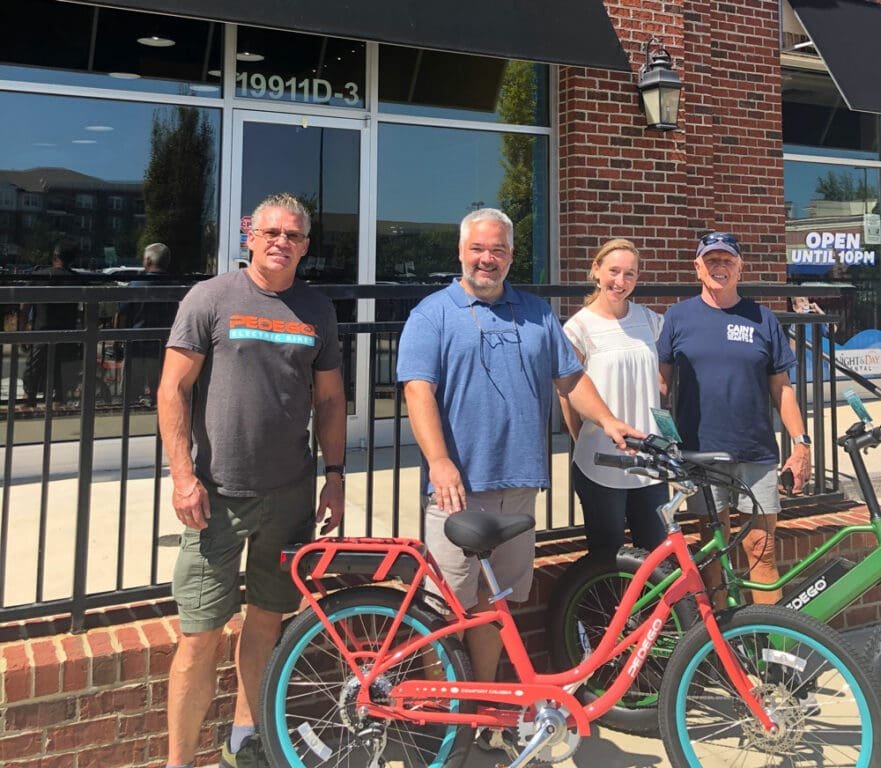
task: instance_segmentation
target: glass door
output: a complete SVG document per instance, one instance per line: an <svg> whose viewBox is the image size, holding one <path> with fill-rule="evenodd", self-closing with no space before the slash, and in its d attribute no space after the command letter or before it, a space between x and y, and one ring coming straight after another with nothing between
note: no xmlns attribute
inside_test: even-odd
<svg viewBox="0 0 881 768"><path fill-rule="evenodd" d="M287 191L302 201L310 212L312 219L310 246L298 269L298 278L314 284L357 284L360 276L368 275L366 164L368 131L364 120L244 111L237 111L233 127L234 149L227 270L246 267L250 258L246 237L251 211L268 195ZM361 346L356 336L343 335L343 368L349 418L348 438L350 445L359 445L364 439L367 395L365 378L367 338ZM365 315L372 307L359 309L355 300L335 301L339 323L370 319Z"/></svg>

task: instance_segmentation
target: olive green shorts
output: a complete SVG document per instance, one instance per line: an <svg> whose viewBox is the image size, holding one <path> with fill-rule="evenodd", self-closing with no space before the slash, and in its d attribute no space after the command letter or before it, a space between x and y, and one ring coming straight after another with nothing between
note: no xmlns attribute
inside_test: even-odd
<svg viewBox="0 0 881 768"><path fill-rule="evenodd" d="M310 479L260 497L231 497L218 494L216 488L207 484L211 513L207 528L201 531L189 528L184 529L173 575L172 594L178 605L181 630L186 633L198 633L221 627L241 608L239 577L242 553L247 541L248 551L245 571L246 601L265 610L280 613L291 613L299 608L300 596L288 573L279 567L280 550L284 545L313 540L315 528L314 514L311 504L314 479Z"/></svg>

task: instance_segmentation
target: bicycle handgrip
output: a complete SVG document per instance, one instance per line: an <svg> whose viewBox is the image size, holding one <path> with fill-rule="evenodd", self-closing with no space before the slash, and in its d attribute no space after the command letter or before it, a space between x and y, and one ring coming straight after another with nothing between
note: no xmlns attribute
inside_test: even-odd
<svg viewBox="0 0 881 768"><path fill-rule="evenodd" d="M648 465L644 457L624 454L608 454L598 452L594 454L594 463L599 466L603 466L612 467L624 470L637 467L644 467Z"/></svg>

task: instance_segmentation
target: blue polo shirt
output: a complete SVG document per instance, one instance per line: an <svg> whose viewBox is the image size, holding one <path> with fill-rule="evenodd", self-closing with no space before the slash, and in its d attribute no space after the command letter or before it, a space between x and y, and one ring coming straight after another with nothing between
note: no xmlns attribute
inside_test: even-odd
<svg viewBox="0 0 881 768"><path fill-rule="evenodd" d="M769 309L746 299L727 309L713 308L697 296L671 306L667 311L658 344L659 362L674 364L678 377L676 409L677 424L685 449L727 451L741 462L778 462L779 453L771 419L769 376L789 370L796 360L780 323Z"/></svg>
<svg viewBox="0 0 881 768"><path fill-rule="evenodd" d="M437 385L436 394L445 439L450 457L460 471L466 491L479 491L521 487L548 488L547 425L554 393L553 380L581 372L581 366L550 305L536 296L516 290L506 283L502 297L491 305L475 299L455 280L450 286L425 298L412 310L401 335L398 352L397 375L398 381L422 380Z"/></svg>

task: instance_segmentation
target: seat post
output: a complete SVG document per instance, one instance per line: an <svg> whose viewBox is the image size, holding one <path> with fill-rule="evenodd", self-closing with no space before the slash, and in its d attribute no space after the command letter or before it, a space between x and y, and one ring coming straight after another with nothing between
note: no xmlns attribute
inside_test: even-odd
<svg viewBox="0 0 881 768"><path fill-rule="evenodd" d="M480 565L490 593L488 599L491 604L505 598L514 591L511 587L502 590L496 579L493 569L488 558L488 553L483 553L478 556Z"/></svg>

